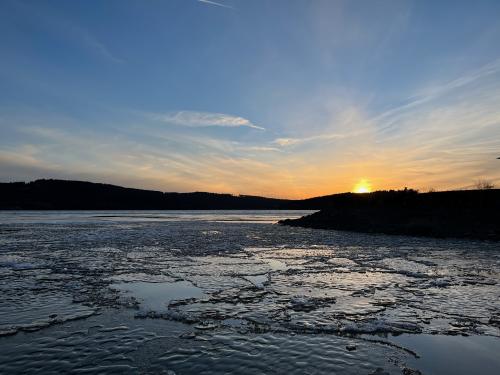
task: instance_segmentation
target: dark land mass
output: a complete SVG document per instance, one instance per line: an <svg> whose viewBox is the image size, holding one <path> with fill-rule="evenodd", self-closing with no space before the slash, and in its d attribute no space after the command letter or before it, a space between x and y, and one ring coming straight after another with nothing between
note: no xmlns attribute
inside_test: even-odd
<svg viewBox="0 0 500 375"><path fill-rule="evenodd" d="M441 237L457 237L500 240L500 189L422 193L409 189L397 191L382 191L363 194L343 193L301 200L292 200L243 195L220 194L203 192L184 193L164 192L126 188L114 185L77 181L55 180L48 179L29 182L0 183L0 209L5 210L213 210L228 209L272 210L300 209L321 211L295 220L282 220L280 224L312 228L395 234Z"/></svg>
<svg viewBox="0 0 500 375"><path fill-rule="evenodd" d="M202 192L184 193L164 192L127 188L106 184L78 181L44 179L26 183L22 182L0 183L0 209L5 210L192 210L243 209L259 210L278 209L319 209L324 206L326 197L313 198L304 200L291 200L260 197L256 196L221 194Z"/></svg>
<svg viewBox="0 0 500 375"><path fill-rule="evenodd" d="M418 236L466 238L470 238L500 241L500 189L454 191L423 193L405 189L400 191L382 191L364 194L347 193L330 196L325 206L318 212L293 220L289 219L279 222L285 225L313 228Z"/></svg>

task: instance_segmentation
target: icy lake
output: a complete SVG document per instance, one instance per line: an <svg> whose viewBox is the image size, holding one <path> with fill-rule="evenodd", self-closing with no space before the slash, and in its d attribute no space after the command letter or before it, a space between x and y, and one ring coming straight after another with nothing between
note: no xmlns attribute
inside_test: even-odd
<svg viewBox="0 0 500 375"><path fill-rule="evenodd" d="M477 241L404 237L306 229L276 225L277 220L302 216L305 211L180 211L4 212L0 216L0 373L64 373L217 374L221 373L360 374L498 374L500 364L500 243Z"/></svg>

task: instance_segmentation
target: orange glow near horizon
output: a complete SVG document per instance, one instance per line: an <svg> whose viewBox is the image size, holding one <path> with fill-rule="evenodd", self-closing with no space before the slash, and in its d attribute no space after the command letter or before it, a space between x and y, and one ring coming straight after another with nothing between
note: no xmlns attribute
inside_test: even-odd
<svg viewBox="0 0 500 375"><path fill-rule="evenodd" d="M367 193L371 192L371 185L368 180L362 179L364 180L360 180L355 186L353 190L354 193Z"/></svg>

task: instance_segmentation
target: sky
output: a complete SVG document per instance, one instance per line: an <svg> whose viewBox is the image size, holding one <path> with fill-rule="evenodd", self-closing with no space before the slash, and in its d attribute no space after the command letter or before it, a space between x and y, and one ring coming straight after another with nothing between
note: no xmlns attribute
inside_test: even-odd
<svg viewBox="0 0 500 375"><path fill-rule="evenodd" d="M410 187L423 191L468 188L480 180L500 184L500 77L500 1L366 0L333 1L283 0L172 0L0 1L0 181L26 181L42 178L77 179L164 191L204 191L298 198L350 191L361 185L374 190Z"/></svg>

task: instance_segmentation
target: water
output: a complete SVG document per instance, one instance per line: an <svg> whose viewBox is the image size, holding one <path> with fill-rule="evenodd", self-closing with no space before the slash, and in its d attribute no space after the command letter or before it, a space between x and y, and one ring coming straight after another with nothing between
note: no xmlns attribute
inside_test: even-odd
<svg viewBox="0 0 500 375"><path fill-rule="evenodd" d="M467 374L473 371L494 375L500 366L500 256L500 244L491 242L430 239L315 230L274 225L278 219L299 217L308 212L292 211L88 211L84 212L0 212L0 373L32 372L149 373L295 373L398 374L419 370L426 374Z"/></svg>
<svg viewBox="0 0 500 375"><path fill-rule="evenodd" d="M499 361L498 338L490 336L472 336L468 337L458 336L428 335L408 336L410 335L401 335L390 339L392 341L409 348L419 353L420 358L414 358L410 360L413 366L420 368L425 374L446 375L451 375L463 373L468 374L478 373L485 374L498 374L499 370Z"/></svg>
<svg viewBox="0 0 500 375"><path fill-rule="evenodd" d="M152 311L160 313L168 311L168 307L171 301L187 299L201 299L204 295L202 289L196 287L187 281L163 282L154 282L136 281L134 282L121 283L110 286L111 288L122 292L123 296L131 295L132 298L138 302L138 307L143 311L147 312Z"/></svg>

